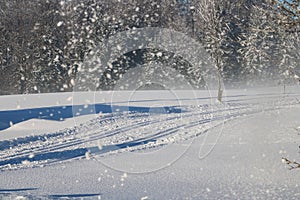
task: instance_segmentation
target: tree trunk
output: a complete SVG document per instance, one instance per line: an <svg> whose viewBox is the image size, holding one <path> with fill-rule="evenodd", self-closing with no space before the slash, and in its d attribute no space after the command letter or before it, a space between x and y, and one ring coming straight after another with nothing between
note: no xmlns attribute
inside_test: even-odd
<svg viewBox="0 0 300 200"><path fill-rule="evenodd" d="M222 102L223 92L221 81L221 76L222 75L218 74L218 97L217 98L219 102Z"/></svg>

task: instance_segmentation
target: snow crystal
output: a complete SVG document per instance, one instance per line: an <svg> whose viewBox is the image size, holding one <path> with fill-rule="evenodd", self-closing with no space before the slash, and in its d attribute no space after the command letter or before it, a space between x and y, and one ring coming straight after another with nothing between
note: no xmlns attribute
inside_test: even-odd
<svg viewBox="0 0 300 200"><path fill-rule="evenodd" d="M32 153L27 157L31 159L34 158L35 155Z"/></svg>
<svg viewBox="0 0 300 200"><path fill-rule="evenodd" d="M89 151L88 150L85 154L85 158L88 160L92 159L91 158L91 155Z"/></svg>
<svg viewBox="0 0 300 200"><path fill-rule="evenodd" d="M119 45L117 45L117 48L120 52L122 49L123 48Z"/></svg>
<svg viewBox="0 0 300 200"><path fill-rule="evenodd" d="M72 101L73 97L71 96L67 98L67 101L70 101L68 102Z"/></svg>
<svg viewBox="0 0 300 200"><path fill-rule="evenodd" d="M110 79L112 78L110 74L106 74L106 76L109 80Z"/></svg>
<svg viewBox="0 0 300 200"><path fill-rule="evenodd" d="M29 162L31 161L26 160L22 161L22 164L25 165L29 165L31 163Z"/></svg>
<svg viewBox="0 0 300 200"><path fill-rule="evenodd" d="M75 80L73 79L72 78L70 82L73 87L75 84Z"/></svg>
<svg viewBox="0 0 300 200"><path fill-rule="evenodd" d="M99 142L98 143L98 149L101 150L103 149L103 145Z"/></svg>
<svg viewBox="0 0 300 200"><path fill-rule="evenodd" d="M23 196L18 196L14 199L19 200L26 200L27 198Z"/></svg>
<svg viewBox="0 0 300 200"><path fill-rule="evenodd" d="M162 52L158 52L156 55L159 57L162 57L163 53L162 55Z"/></svg>
<svg viewBox="0 0 300 200"><path fill-rule="evenodd" d="M127 173L125 173L121 176L121 180L123 183L128 176Z"/></svg>
<svg viewBox="0 0 300 200"><path fill-rule="evenodd" d="M59 62L59 60L60 56L58 55L57 54L54 60L55 62Z"/></svg>
<svg viewBox="0 0 300 200"><path fill-rule="evenodd" d="M57 23L57 27L59 27L63 25L63 22L61 21Z"/></svg>

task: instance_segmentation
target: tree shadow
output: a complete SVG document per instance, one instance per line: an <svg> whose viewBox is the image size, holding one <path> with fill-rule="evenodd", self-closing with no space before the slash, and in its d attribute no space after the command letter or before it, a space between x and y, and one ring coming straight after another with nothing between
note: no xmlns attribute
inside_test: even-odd
<svg viewBox="0 0 300 200"><path fill-rule="evenodd" d="M0 166L10 165L21 164L25 162L26 160L26 164L30 165L30 163L48 160L47 164L48 163L51 163L60 161L64 161L85 156L87 152L89 152L95 154L100 155L118 150L141 145L147 144L151 142L155 142L156 140L151 137L147 138L145 138L147 137L135 140L114 145L109 145L99 149L99 147L80 148L71 150L67 150L50 152L44 152L35 154L33 158L27 156L29 155L9 159L0 161Z"/></svg>
<svg viewBox="0 0 300 200"><path fill-rule="evenodd" d="M33 191L39 189L37 188L25 188L11 189L1 189L0 187L0 194L4 194L16 192Z"/></svg>
<svg viewBox="0 0 300 200"><path fill-rule="evenodd" d="M60 195L49 195L48 198L56 200L54 199L62 199L66 198L70 199L77 198L75 199L79 198L90 197L88 198L99 196L102 194L62 194Z"/></svg>
<svg viewBox="0 0 300 200"><path fill-rule="evenodd" d="M145 113L149 112L153 108L147 107L125 106L113 106L105 104L97 104L95 105L84 105L62 106L54 107L34 108L30 109L18 110L0 111L0 131L8 128L12 125L15 124L32 119L40 119L56 121L60 121L77 116L90 115L96 113L112 113L116 110L121 113L126 111L129 112ZM164 111L160 114L169 113L180 113L184 111L176 106L166 106L164 107L157 107L156 111L158 110Z"/></svg>

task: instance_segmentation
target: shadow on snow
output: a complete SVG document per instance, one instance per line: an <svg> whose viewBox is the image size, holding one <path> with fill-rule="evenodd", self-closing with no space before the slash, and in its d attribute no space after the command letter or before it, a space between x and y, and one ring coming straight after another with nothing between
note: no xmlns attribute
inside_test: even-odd
<svg viewBox="0 0 300 200"><path fill-rule="evenodd" d="M95 105L88 105L62 106L52 107L38 108L26 109L22 110L0 111L0 131L9 128L13 124L18 124L18 123L32 119L41 119L57 121L62 121L66 119L71 118L78 116L88 115L96 113L111 113L115 111L120 112L140 112L144 113L150 112L162 113L160 114L167 113L179 113L183 112L181 109L175 106L167 107L160 107L152 108L148 107L122 106L113 106L105 104L97 104Z"/></svg>

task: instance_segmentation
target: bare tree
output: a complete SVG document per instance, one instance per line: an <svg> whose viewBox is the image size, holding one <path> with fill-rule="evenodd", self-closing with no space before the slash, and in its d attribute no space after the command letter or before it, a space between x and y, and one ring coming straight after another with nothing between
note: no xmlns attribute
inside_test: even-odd
<svg viewBox="0 0 300 200"><path fill-rule="evenodd" d="M293 6L285 6L285 2L289 5L291 4L284 1L265 0L265 1L256 2L251 8L252 11L250 15L249 28L246 34L246 40L242 41L242 45L246 48L242 49L242 52L245 56L246 64L244 67L244 73L251 79L255 81L258 77L265 78L271 78L277 80L281 78L285 88L285 80L292 76L297 78L297 74L294 69L299 68L299 38L298 34L299 26L299 11L293 10Z"/></svg>
<svg viewBox="0 0 300 200"><path fill-rule="evenodd" d="M199 27L202 38L207 49L211 54L215 64L215 66L218 71L218 95L217 99L221 102L223 93L223 88L221 80L223 75L223 70L227 63L225 57L227 57L225 46L229 42L230 38L228 36L232 31L230 24L230 20L233 20L234 15L232 12L233 4L230 3L230 1L206 0L198 0L194 2L195 8L196 26Z"/></svg>
<svg viewBox="0 0 300 200"><path fill-rule="evenodd" d="M54 1L26 1L12 0L10 1L3 1L0 14L1 18L0 22L1 40L1 46L0 50L1 58L1 76L5 77L6 84L2 84L13 93L28 93L61 91L64 86L64 82L67 78L63 63L63 52L66 41L65 32L64 28L61 23L60 6L58 0Z"/></svg>

